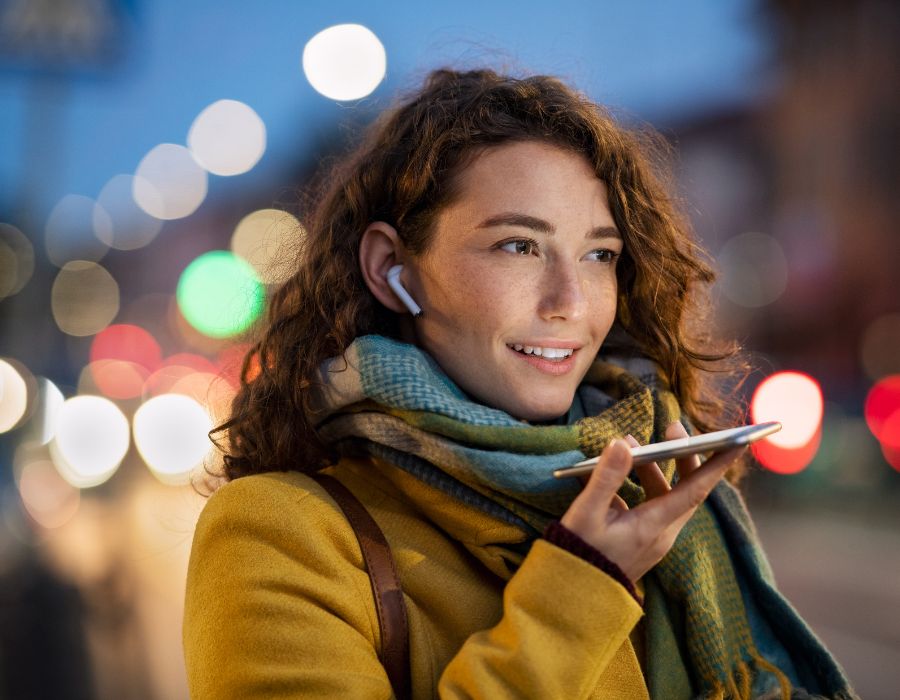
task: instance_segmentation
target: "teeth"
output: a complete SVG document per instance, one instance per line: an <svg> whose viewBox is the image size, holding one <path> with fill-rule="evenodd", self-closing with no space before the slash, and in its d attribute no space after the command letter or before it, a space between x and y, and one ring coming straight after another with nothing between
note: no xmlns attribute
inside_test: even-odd
<svg viewBox="0 0 900 700"><path fill-rule="evenodd" d="M511 346L516 350L524 353L551 359L557 359L566 358L573 354L574 349L568 348L543 348L535 346L524 346L520 344L515 344Z"/></svg>

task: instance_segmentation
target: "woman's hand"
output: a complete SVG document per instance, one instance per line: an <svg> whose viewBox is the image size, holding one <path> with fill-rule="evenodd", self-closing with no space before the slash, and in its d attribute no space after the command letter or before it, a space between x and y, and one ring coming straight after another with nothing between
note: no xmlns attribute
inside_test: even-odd
<svg viewBox="0 0 900 700"><path fill-rule="evenodd" d="M647 496L647 500L630 510L617 492L632 468L632 459L629 447L639 445L632 437L627 440L615 440L605 448L583 491L577 496L561 519L562 525L576 534L621 568L632 581L636 581L660 561L673 545L679 532L723 476L728 468L747 448L743 447L712 455L701 467L697 454L676 460L679 482L671 488L655 462L636 466L637 475ZM666 433L667 440L688 437L680 422L669 424Z"/></svg>

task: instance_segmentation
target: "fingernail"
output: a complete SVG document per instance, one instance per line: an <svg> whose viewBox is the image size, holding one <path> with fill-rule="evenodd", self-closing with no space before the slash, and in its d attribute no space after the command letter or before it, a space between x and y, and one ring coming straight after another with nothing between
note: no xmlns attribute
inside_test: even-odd
<svg viewBox="0 0 900 700"><path fill-rule="evenodd" d="M632 447L638 447L639 445L638 441L630 434L629 434L625 436L624 440Z"/></svg>

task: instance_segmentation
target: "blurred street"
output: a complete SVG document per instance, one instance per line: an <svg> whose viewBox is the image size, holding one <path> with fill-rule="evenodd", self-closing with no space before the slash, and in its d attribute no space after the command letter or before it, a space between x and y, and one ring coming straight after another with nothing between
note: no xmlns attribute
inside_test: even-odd
<svg viewBox="0 0 900 700"><path fill-rule="evenodd" d="M900 695L900 539L900 519L895 511L874 519L881 524L876 526L867 518L837 512L791 513L781 510L753 509L755 520L780 588L840 662L863 700L896 700Z"/></svg>

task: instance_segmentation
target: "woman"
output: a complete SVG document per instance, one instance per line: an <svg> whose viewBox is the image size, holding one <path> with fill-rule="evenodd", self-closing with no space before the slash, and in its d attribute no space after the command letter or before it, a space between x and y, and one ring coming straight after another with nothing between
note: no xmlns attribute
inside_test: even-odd
<svg viewBox="0 0 900 700"><path fill-rule="evenodd" d="M712 276L655 170L650 142L618 126L605 112L552 77L513 79L490 71L432 72L422 89L379 119L356 150L331 175L307 221L309 233L296 273L275 295L262 336L244 363L243 382L223 432L227 483L212 496L198 523L189 571L184 634L190 689L196 698L391 697L376 604L353 527L313 473L326 472L350 489L384 532L396 563L407 614L412 697L573 698L805 697L804 691L838 699L854 696L838 666L777 592L740 499L722 477L740 456L737 451L632 469L629 446L722 426L730 417L704 377L730 353L716 353L688 335L693 307ZM599 464L587 484L552 478L553 469L599 454Z"/></svg>

